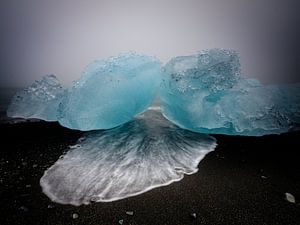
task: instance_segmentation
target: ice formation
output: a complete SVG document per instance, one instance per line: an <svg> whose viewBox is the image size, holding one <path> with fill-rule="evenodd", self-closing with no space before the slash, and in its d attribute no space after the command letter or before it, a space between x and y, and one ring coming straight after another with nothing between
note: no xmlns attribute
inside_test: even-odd
<svg viewBox="0 0 300 225"><path fill-rule="evenodd" d="M162 71L160 61L156 58L144 55L139 55L135 53L129 53L103 60L95 61L86 68L81 77L66 93L59 108L59 123L63 126L73 129L85 130L106 129L115 127L131 120L135 115L144 111L148 108L156 96L161 80Z"/></svg>
<svg viewBox="0 0 300 225"><path fill-rule="evenodd" d="M104 130L87 132L68 152L46 171L40 181L44 193L55 202L76 205L87 204L92 201L103 202L116 200L139 194L156 187L163 186L182 179L184 175L197 172L197 166L204 156L217 146L214 138L200 133L215 133L235 135L251 135L256 136L286 132L300 124L300 84L288 85L264 85L253 79L241 78L239 58L235 51L220 49L210 49L191 56L181 56L171 59L162 70L160 61L153 57L131 53L122 54L117 57L96 61L88 66L83 73L81 78L65 91L54 75L49 75L15 95L7 111L8 116L13 117L42 119L48 121L57 121L63 126L84 131L100 129ZM154 105L145 112L156 96L160 85L160 97L163 116L158 105Z"/></svg>
<svg viewBox="0 0 300 225"><path fill-rule="evenodd" d="M113 129L102 131L94 131L86 133L70 150L51 167L46 171L40 182L44 193L52 200L59 203L76 205L87 204L92 201L99 202L113 201L142 193L156 187L163 186L182 179L185 174L191 174L197 172L197 165L204 156L215 148L216 144L215 139L209 136L195 133L179 128L171 123L163 117L157 107L154 107L149 110L139 115L135 120Z"/></svg>
<svg viewBox="0 0 300 225"><path fill-rule="evenodd" d="M33 118L42 119L48 121L58 121L62 126L85 131L100 129L109 129L123 124L131 120L137 115L146 110L156 96L159 85L163 113L165 117L182 128L201 133L216 133L234 135L251 135L258 136L268 134L276 134L286 132L300 124L300 84L282 85L262 85L258 80L241 78L239 56L235 51L220 49L211 49L200 52L196 55L175 57L168 62L162 70L160 61L154 57L136 54L131 52L103 60L96 61L88 66L83 73L80 79L73 83L71 87L64 91L54 75L48 75L16 95L9 106L7 113L9 117Z"/></svg>
<svg viewBox="0 0 300 225"><path fill-rule="evenodd" d="M259 81L252 79L245 79L240 76L240 66L238 54L233 51L221 49L213 49L200 52L198 54L189 56L180 56L172 59L164 66L165 75L160 93L162 110L165 117L176 124L183 128L197 132L208 133L216 133L234 135L249 135L258 136L268 134L276 134L286 132L290 130L300 122L300 84L288 85L262 85Z"/></svg>
<svg viewBox="0 0 300 225"><path fill-rule="evenodd" d="M32 118L41 119L47 121L57 121L57 114L58 106L60 102L64 92L64 90L57 79L54 75L46 75L39 81L35 81L32 85L17 93L13 98L7 110L7 114L9 117L20 118Z"/></svg>

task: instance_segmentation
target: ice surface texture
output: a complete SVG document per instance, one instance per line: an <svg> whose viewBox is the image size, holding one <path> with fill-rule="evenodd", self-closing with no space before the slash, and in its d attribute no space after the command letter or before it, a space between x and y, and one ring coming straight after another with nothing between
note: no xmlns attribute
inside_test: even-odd
<svg viewBox="0 0 300 225"><path fill-rule="evenodd" d="M17 93L13 98L7 110L7 114L9 117L20 118L34 118L41 119L47 121L57 121L57 114L58 106L61 101L62 95L63 97L64 90L57 79L54 75L46 75L39 81L35 81L32 85L25 89Z"/></svg>
<svg viewBox="0 0 300 225"><path fill-rule="evenodd" d="M258 136L268 134L278 134L288 131L300 122L300 84L288 85L261 85L258 80L241 78L240 73L240 66L238 54L233 51L221 49L212 49L199 52L198 54L189 56L182 56L171 59L164 67L165 73L160 94L163 113L166 118L183 128L197 132L208 133L216 133L234 135L249 135Z"/></svg>
<svg viewBox="0 0 300 225"><path fill-rule="evenodd" d="M191 174L197 172L197 167L199 162L204 156L215 148L216 144L215 139L209 136L195 133L180 128L174 125L164 118L159 111L155 107L139 115L135 120L113 129L102 131L94 131L86 133L83 137L79 139L77 144L71 147L70 151L56 162L55 164L46 171L40 182L44 193L52 200L59 203L76 205L87 204L92 201L101 202L111 201L124 198L142 193L153 188L169 184L175 181L181 180L185 174Z"/></svg>
<svg viewBox="0 0 300 225"><path fill-rule="evenodd" d="M69 89L64 97L59 109L59 123L63 126L74 129L85 130L106 129L115 127L131 120L135 115L144 111L148 108L156 96L161 80L162 71L160 61L153 57L143 55L139 55L135 53L127 53L118 56L103 60L95 61L86 68L79 80L75 82L73 86Z"/></svg>

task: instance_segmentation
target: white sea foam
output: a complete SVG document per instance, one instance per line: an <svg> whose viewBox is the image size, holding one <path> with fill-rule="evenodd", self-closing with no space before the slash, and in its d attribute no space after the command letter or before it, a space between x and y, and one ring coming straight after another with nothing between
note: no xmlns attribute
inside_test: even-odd
<svg viewBox="0 0 300 225"><path fill-rule="evenodd" d="M216 143L215 139L209 136L191 132L181 129L172 124L163 117L159 111L155 108L155 110L150 110L138 116L136 120L111 130L88 132L62 157L51 167L46 171L40 182L44 193L52 200L59 203L76 205L87 204L92 201L99 202L105 202L112 201L140 194L156 187L167 185L175 181L181 180L185 174L191 174L197 172L198 163L202 160L204 156L216 147Z"/></svg>

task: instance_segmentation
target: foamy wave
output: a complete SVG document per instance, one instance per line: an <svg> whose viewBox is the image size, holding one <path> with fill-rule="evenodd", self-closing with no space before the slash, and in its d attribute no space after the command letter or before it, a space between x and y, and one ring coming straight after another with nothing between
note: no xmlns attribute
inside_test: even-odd
<svg viewBox="0 0 300 225"><path fill-rule="evenodd" d="M114 129L103 131L89 132L80 139L77 144L71 147L71 150L46 171L40 182L44 193L52 200L59 203L76 205L87 204L92 201L99 202L105 202L112 201L140 194L157 187L167 185L175 181L181 180L185 174L191 174L197 172L197 166L201 159L216 147L216 141L212 137L191 132L178 128L162 117L160 112L153 110L149 110L141 115L134 121Z"/></svg>

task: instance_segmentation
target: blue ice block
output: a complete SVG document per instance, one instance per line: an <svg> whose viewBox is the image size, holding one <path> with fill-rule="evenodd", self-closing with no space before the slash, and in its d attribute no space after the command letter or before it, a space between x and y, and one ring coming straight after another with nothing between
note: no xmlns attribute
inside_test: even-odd
<svg viewBox="0 0 300 225"><path fill-rule="evenodd" d="M132 120L134 116L146 110L150 105L156 96L161 80L162 70L160 61L153 57L130 52L118 56L96 61L87 66L80 79L76 81L72 87L68 89L66 94L63 98L59 108L58 116L58 120L61 125L72 129L76 129L85 131L90 130L103 129L107 129L115 127Z"/></svg>
<svg viewBox="0 0 300 225"><path fill-rule="evenodd" d="M240 76L240 66L238 54L234 51L222 49L211 49L202 51L195 55L187 56L180 56L172 59L164 66L165 74L161 88L160 93L162 109L164 116L174 123L183 128L197 132L234 135L246 135L259 136L269 134L277 134L289 131L299 124L300 120L300 84L280 85L262 85L259 81L252 79L245 79Z"/></svg>

